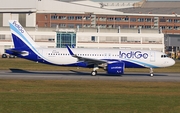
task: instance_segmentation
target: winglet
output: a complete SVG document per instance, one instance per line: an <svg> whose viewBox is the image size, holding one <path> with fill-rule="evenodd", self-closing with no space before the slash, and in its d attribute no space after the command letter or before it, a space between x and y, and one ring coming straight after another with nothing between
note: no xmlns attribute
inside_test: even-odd
<svg viewBox="0 0 180 113"><path fill-rule="evenodd" d="M70 49L68 45L66 45L67 48L70 54L70 55L74 56L74 54L71 49Z"/></svg>

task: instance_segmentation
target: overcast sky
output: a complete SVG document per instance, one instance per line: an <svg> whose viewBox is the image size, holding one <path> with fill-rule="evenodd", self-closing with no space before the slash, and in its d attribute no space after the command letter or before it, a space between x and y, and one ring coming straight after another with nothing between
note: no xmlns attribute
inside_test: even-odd
<svg viewBox="0 0 180 113"><path fill-rule="evenodd" d="M100 2L104 2L102 1L107 2L108 1L109 2L114 1L118 2L119 1L142 1L140 0L93 0L91 1ZM149 1L180 1L180 0L146 0Z"/></svg>

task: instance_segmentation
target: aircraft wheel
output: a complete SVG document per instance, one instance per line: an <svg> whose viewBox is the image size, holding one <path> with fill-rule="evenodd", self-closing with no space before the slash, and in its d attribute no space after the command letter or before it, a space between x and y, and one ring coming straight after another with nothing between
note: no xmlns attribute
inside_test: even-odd
<svg viewBox="0 0 180 113"><path fill-rule="evenodd" d="M155 75L152 73L150 73L150 76L153 77Z"/></svg>
<svg viewBox="0 0 180 113"><path fill-rule="evenodd" d="M96 76L97 72L98 71L92 71L91 74L91 76Z"/></svg>
<svg viewBox="0 0 180 113"><path fill-rule="evenodd" d="M154 76L153 72L153 68L150 68L150 76L153 77Z"/></svg>

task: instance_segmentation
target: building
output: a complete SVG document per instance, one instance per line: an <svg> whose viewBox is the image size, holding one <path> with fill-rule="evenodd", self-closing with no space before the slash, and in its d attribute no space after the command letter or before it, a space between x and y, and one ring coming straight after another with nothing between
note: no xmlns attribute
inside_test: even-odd
<svg viewBox="0 0 180 113"><path fill-rule="evenodd" d="M2 44L7 41L10 35L2 33L8 33L8 19L14 19L18 20L28 31L33 32L32 35L36 41L43 45L51 44L47 47L64 47L63 43L66 44L61 40L64 36L70 37L69 40L71 40L73 45L77 47L87 46L88 44L92 45L96 43L101 46L96 47L106 47L108 44L108 47L122 48L121 44L122 45L126 48L138 46L136 45L141 44L142 47L136 47L139 48L147 48L143 41L141 41L141 37L133 42L133 38L127 38L127 45L123 45L122 42L122 37L125 37L118 34L118 29L121 29L121 33L125 33L128 37L128 33L138 33L141 29L141 33L151 33L152 35L155 34L161 37L160 39L154 40L153 37L147 38L147 44L151 44L153 43L157 45L157 41L162 43L159 43L161 48L165 47L161 34L159 35L158 34L162 32L165 34L176 34L180 33L180 22L179 24L180 18L177 12L169 13L156 13L150 12L145 12L148 6L150 6L145 4L154 3L145 0L138 2L134 2L123 8L110 10L106 5L103 8L101 4L90 1L57 0L17 0L19 1L7 0L5 1L1 0L0 9L0 27L1 33L0 37L1 45L5 48L10 47ZM84 42L79 40L83 38L78 38L85 32L89 32L92 31L93 36L91 35L87 36L87 40L96 40L91 42ZM103 38L106 37L106 43L102 46L99 38ZM118 41L118 46L111 40L109 34L116 38L111 39ZM38 34L46 34L45 32L49 32L49 35L42 39L43 36L38 36ZM108 32L107 36L102 36L102 32ZM152 45L148 45L148 48L150 47L153 48L158 46ZM97 35L97 30L100 30L100 32ZM73 37L79 37L75 39ZM165 3L164 1L160 3ZM153 9L153 7L148 9ZM77 32L78 28L80 30ZM164 49L159 49L162 51ZM178 7L175 8L178 10ZM148 35L150 34L143 34ZM8 3L11 2L11 4Z"/></svg>

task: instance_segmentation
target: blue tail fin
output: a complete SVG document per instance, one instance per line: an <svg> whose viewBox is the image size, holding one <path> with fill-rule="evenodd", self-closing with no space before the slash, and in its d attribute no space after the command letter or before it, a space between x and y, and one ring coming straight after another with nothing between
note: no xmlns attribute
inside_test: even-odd
<svg viewBox="0 0 180 113"><path fill-rule="evenodd" d="M30 36L20 24L18 21L14 20L10 20L9 23L11 31L13 41L15 49L25 49L23 50L29 49L33 50L35 48L39 47L32 39Z"/></svg>
<svg viewBox="0 0 180 113"><path fill-rule="evenodd" d="M14 20L10 20L9 23L11 31L13 43L14 43L14 48L10 49L8 49L7 48L6 53L14 55L28 59L33 60L37 60L37 57L44 58L40 52L37 50L40 49L40 46L36 45L36 44L32 39L30 36L20 24L18 21Z"/></svg>
<svg viewBox="0 0 180 113"><path fill-rule="evenodd" d="M24 42L15 35L12 33L12 38L14 45L15 49L27 49L28 47Z"/></svg>

